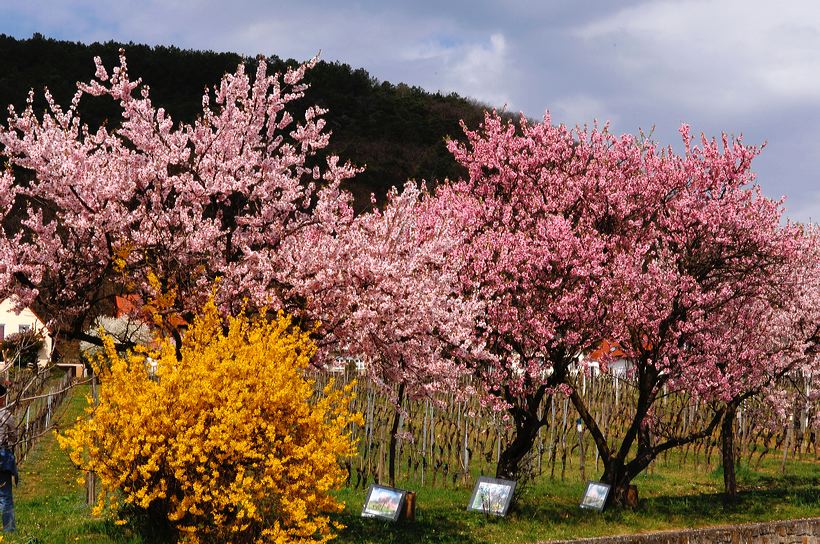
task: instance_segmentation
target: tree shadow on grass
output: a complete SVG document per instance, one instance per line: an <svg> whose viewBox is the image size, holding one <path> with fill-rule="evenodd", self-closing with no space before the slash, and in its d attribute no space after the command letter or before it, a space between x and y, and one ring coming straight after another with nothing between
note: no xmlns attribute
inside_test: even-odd
<svg viewBox="0 0 820 544"><path fill-rule="evenodd" d="M415 521L400 521L393 523L371 518L364 518L348 513L339 516L335 519L346 526L339 534L339 538L333 541L340 543L406 544L411 543L438 544L460 543L469 544L489 544L486 540L480 539L471 533L474 526L452 517L434 512L417 512Z"/></svg>
<svg viewBox="0 0 820 544"><path fill-rule="evenodd" d="M809 516L820 510L820 477L776 476L755 475L741 486L738 504L725 505L723 493L702 493L687 495L665 495L642 498L638 509L609 508L601 513L580 509L567 493L534 497L519 503L513 512L511 522L515 525L528 523L551 539L576 538L712 525L725 525L783 518L784 514L777 515L781 505L798 506L795 510Z"/></svg>
<svg viewBox="0 0 820 544"><path fill-rule="evenodd" d="M418 486L417 482L406 482L406 489L416 489L414 521L400 520L394 523L378 519L361 517L361 509L366 496L365 490L346 488L339 492L338 498L346 504L345 510L339 514L331 516L332 520L345 526L334 541L340 544L408 544L412 543L433 544L489 544L494 541L486 535L501 530L509 520L467 511L466 506L472 490L461 487L444 489Z"/></svg>
<svg viewBox="0 0 820 544"><path fill-rule="evenodd" d="M537 500L530 500L518 504L512 514L514 523L528 523L537 527L538 532L547 535L543 538L558 539L566 539L599 536L605 534L612 534L614 527L629 523L628 518L634 515L633 511L617 509L608 509L602 512L579 508L580 498L579 492L577 502L566 497L556 496L547 496Z"/></svg>
<svg viewBox="0 0 820 544"><path fill-rule="evenodd" d="M740 515L745 519L772 519L772 505L788 503L792 505L805 506L807 510L817 510L820 506L820 477L803 477L790 475L778 476L754 475L741 485L738 494L738 501L734 504L726 504L723 493L706 493L684 496L662 496L645 499L641 505L641 510L650 511L655 515L674 517L707 523L714 521L716 513L720 511L728 518L727 523L730 523L734 513Z"/></svg>
<svg viewBox="0 0 820 544"><path fill-rule="evenodd" d="M81 518L83 519L69 526L56 528L52 527L18 526L18 533L5 535L4 543L15 544L52 544L56 542L81 542L89 544L143 544L143 540L129 529L115 525L112 520L91 519Z"/></svg>
<svg viewBox="0 0 820 544"><path fill-rule="evenodd" d="M635 510L611 508L601 513L578 508L584 485L540 487L514 504L507 518L486 517L465 510L466 493L433 494L423 502L431 507L416 510L416 521L392 523L360 517L351 505L360 499L350 500L348 510L333 519L347 526L339 535L338 543L391 544L418 543L441 544L485 544L498 541L515 542L586 537L715 525L724 525L807 515L820 510L820 476L770 476L755 474L741 482L738 504L725 506L723 493L709 492L685 495L669 494L643 497Z"/></svg>

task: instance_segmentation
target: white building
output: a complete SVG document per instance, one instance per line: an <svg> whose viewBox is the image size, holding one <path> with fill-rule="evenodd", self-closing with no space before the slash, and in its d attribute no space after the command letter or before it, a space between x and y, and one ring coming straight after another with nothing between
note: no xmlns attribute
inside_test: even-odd
<svg viewBox="0 0 820 544"><path fill-rule="evenodd" d="M7 338L11 335L29 330L34 330L42 333L44 338L43 347L38 351L37 362L38 366L42 367L47 365L50 361L53 348L53 341L49 331L43 321L29 308L25 308L18 313L13 310L14 305L11 299L5 299L0 304L0 340Z"/></svg>

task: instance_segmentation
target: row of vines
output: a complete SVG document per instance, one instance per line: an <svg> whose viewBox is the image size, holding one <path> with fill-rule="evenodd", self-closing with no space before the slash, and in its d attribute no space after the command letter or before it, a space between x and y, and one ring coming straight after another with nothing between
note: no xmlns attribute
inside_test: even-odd
<svg viewBox="0 0 820 544"><path fill-rule="evenodd" d="M501 451L513 435L504 414L483 406L476 395L461 400L456 394L441 393L429 398L405 401L402 406L398 430L397 481L436 487L469 486L477 474L493 475ZM766 456L779 455L784 467L787 458L820 459L818 445L817 406L800 401L798 394L790 414L774 414L760 398L748 399L738 412L735 443L738 461L749 466L759 466ZM541 430L524 472L530 477L595 479L602 471L595 446L567 398L557 392L540 406L541 413L549 422ZM315 374L317 385L322 386L332 380L337 388L355 380L352 409L363 413L365 424L350 429L360 445L358 455L349 462L349 487L362 488L373 482L386 482L390 433L395 407L388 392L364 376L348 368L345 372ZM629 422L637 396L628 378L602 374L577 376L577 388L587 400L606 437L621 438ZM654 432L659 437L684 434L688 428L697 428L713 415L709 407L684 392L666 391L656 407ZM662 455L655 463L665 463L670 457L697 470L712 470L721 464L720 443L717 429L712 435ZM817 376L790 376L791 386L805 394L818 386Z"/></svg>
<svg viewBox="0 0 820 544"><path fill-rule="evenodd" d="M17 428L18 439L14 447L15 457L18 463L22 463L39 437L52 430L57 409L65 398L73 383L72 373L46 368L29 375L30 371L21 371L9 388L8 396L10 400L9 407L13 415Z"/></svg>

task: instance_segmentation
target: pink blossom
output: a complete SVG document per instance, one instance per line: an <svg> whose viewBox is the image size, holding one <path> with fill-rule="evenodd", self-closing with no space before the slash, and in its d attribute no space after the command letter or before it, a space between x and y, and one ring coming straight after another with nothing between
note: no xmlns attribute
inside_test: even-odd
<svg viewBox="0 0 820 544"><path fill-rule="evenodd" d="M339 188L340 182L353 176L358 170L332 156L323 164L316 155L329 141L320 109L309 108L298 122L284 108L303 95L302 77L309 64L289 71L283 79L279 74L268 75L266 62L260 61L254 79L241 66L202 97L203 111L194 123L177 123L166 111L153 105L148 87L130 78L123 53L110 74L96 58L96 79L80 85L70 107L64 110L46 93L48 110L39 118L31 104L20 114L11 109L7 124L0 128L0 147L9 163L32 174L30 183L10 186L8 172L0 176L0 220L10 214L9 201L16 195L28 203L20 234L5 232L0 243L0 299L16 293L23 304L35 303L54 319L54 325L70 336L82 335L84 324L118 294L137 294L136 300L147 300L156 293L147 278L150 272L163 280L162 290L176 291L176 304L172 311L184 315L199 307L210 292L213 281L220 277L219 302L225 311L237 312L243 305L288 307L289 280L284 263L295 260L284 254L288 239L311 226L333 231L352 219L350 196ZM115 131L104 126L92 131L79 118L78 103L87 94L107 97L120 107L120 123ZM318 177L322 187L310 183Z"/></svg>

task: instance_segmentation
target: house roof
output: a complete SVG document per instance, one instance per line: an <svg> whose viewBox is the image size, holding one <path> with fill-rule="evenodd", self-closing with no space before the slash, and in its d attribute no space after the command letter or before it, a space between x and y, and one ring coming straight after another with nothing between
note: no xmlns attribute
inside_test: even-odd
<svg viewBox="0 0 820 544"><path fill-rule="evenodd" d="M626 357L625 353L617 342L607 340L603 340L598 346L587 355L587 358L598 362L606 356L617 359Z"/></svg>

